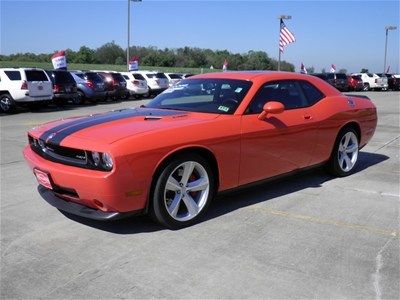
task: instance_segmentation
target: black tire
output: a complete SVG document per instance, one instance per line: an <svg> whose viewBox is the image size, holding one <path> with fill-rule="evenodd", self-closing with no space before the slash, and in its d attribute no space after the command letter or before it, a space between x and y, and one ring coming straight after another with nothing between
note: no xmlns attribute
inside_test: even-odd
<svg viewBox="0 0 400 300"><path fill-rule="evenodd" d="M359 137L356 131L351 127L346 127L340 131L337 137L329 160L327 166L328 171L334 176L343 177L347 176L353 173L356 167L358 161L359 147ZM349 139L346 138L349 137Z"/></svg>
<svg viewBox="0 0 400 300"><path fill-rule="evenodd" d="M14 100L10 94L9 93L5 93L0 96L0 110L8 114L14 113L16 110L16 104Z"/></svg>
<svg viewBox="0 0 400 300"><path fill-rule="evenodd" d="M363 91L369 91L370 90L370 86L369 83L364 83L364 86Z"/></svg>
<svg viewBox="0 0 400 300"><path fill-rule="evenodd" d="M202 157L194 154L186 154L174 158L166 163L163 168L156 177L151 194L149 212L151 217L165 227L172 229L177 229L189 226L199 221L207 209L215 193L215 184L214 175L208 161ZM196 186L203 189L195 191L189 190L190 183L200 182ZM177 183L174 185L168 184L169 188L167 186L167 182L172 182ZM190 171L192 165L194 168ZM186 181L184 177L188 178Z"/></svg>
<svg viewBox="0 0 400 300"><path fill-rule="evenodd" d="M72 98L72 101L74 105L80 105L84 102L85 96L83 92L79 91L78 91L76 96Z"/></svg>

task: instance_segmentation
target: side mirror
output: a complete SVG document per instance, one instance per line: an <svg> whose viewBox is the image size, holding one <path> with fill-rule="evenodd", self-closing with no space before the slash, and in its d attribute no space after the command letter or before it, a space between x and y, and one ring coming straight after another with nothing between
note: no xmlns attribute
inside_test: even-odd
<svg viewBox="0 0 400 300"><path fill-rule="evenodd" d="M265 120L268 114L277 114L282 113L285 109L284 105L282 103L275 101L270 101L265 104L264 105L263 110L258 117L259 120Z"/></svg>

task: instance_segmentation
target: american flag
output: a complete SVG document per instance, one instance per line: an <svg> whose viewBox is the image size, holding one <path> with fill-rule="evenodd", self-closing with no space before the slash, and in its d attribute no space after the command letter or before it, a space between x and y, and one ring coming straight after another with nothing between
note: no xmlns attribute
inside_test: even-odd
<svg viewBox="0 0 400 300"><path fill-rule="evenodd" d="M301 63L300 73L305 74L307 74L307 71L303 63Z"/></svg>
<svg viewBox="0 0 400 300"><path fill-rule="evenodd" d="M284 52L284 46L286 46L288 44L295 42L295 38L294 36L289 30L286 26L282 19L280 21L280 31L279 48L281 52Z"/></svg>

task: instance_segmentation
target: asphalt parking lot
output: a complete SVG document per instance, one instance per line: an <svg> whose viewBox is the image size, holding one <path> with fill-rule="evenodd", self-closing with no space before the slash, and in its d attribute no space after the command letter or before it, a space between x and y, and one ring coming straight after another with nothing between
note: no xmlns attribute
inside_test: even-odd
<svg viewBox="0 0 400 300"><path fill-rule="evenodd" d="M219 197L212 203L205 222L179 231L166 230L142 216L111 223L95 222L63 214L42 200L37 191L37 182L22 157L22 150L27 141L26 130L38 124L59 118L140 105L142 101L130 101L69 108L59 111L56 107L36 112L22 111L15 115L1 115L1 298L93 298L329 298L400 299L399 222L399 149L399 114L400 92L370 92L366 93L378 107L379 121L374 138L361 152L357 172L348 178L332 178L322 170L316 170Z"/></svg>

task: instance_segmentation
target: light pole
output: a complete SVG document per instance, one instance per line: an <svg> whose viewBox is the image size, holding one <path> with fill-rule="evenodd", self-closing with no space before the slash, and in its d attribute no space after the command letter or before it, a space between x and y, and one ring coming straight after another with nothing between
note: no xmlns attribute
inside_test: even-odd
<svg viewBox="0 0 400 300"><path fill-rule="evenodd" d="M288 15L281 15L277 18L279 19L279 24L280 30L279 28L279 33L281 36L281 30L282 28L281 23L282 25L282 20L288 20L292 18L292 16ZM281 51L279 46L278 49L279 47L279 52L278 67L278 71L280 71L281 55Z"/></svg>
<svg viewBox="0 0 400 300"><path fill-rule="evenodd" d="M398 28L395 26L386 26L385 28L386 32L385 45L385 50L384 61L384 65L383 74L387 73L386 72L386 64L387 52L387 48L388 32L390 30L395 30Z"/></svg>
<svg viewBox="0 0 400 300"><path fill-rule="evenodd" d="M127 71L129 71L129 67L130 53L130 3L131 1L136 2L142 2L142 0L128 0L128 11L127 34L127 62L126 60L127 67Z"/></svg>

